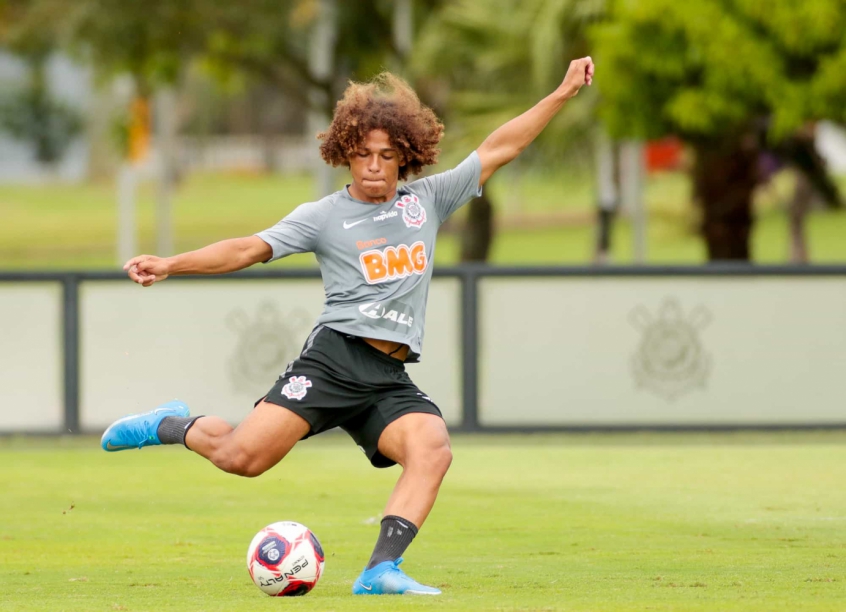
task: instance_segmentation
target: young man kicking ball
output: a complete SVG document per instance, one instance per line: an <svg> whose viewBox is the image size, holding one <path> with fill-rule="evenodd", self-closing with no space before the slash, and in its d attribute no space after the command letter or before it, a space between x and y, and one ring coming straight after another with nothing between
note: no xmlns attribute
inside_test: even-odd
<svg viewBox="0 0 846 612"><path fill-rule="evenodd" d="M166 259L144 254L129 260L124 267L133 281L147 287L172 275L229 273L294 253L315 252L325 285L326 304L303 350L245 420L235 428L216 416L191 416L182 402L168 403L149 413L119 419L103 433L102 448L112 451L162 444L182 444L226 472L254 478L279 463L299 440L335 427L342 427L364 451L375 467L403 466L401 475L385 507L380 534L367 567L352 586L354 594L440 594L438 589L417 583L398 568L401 557L426 520L452 459L448 432L438 407L411 382L403 364L420 360L426 303L438 228L457 208L479 193L486 181L532 142L568 100L593 79L594 65L589 57L572 61L561 86L531 109L497 129L456 168L398 187L398 182L436 162L444 126L403 80L386 73L367 83L352 83L337 106L331 125L321 138L320 152L327 164L348 166L352 181L347 187L316 202L301 205L273 227L249 237L231 239Z"/></svg>

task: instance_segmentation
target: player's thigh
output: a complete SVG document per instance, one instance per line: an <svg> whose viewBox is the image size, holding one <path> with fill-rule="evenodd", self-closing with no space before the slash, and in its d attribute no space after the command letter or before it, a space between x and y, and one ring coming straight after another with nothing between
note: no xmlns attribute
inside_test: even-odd
<svg viewBox="0 0 846 612"><path fill-rule="evenodd" d="M445 423L441 415L428 412L406 412L388 424L381 433L378 440L378 452L391 461L407 467L410 462L417 460L424 460L437 454L449 454L450 442L448 431Z"/></svg>
<svg viewBox="0 0 846 612"><path fill-rule="evenodd" d="M282 406L264 401L260 401L249 415L231 432L229 442L239 452L267 467L271 467L280 461L292 449L295 444L309 433L311 426L303 417Z"/></svg>
<svg viewBox="0 0 846 612"><path fill-rule="evenodd" d="M376 396L366 410L340 425L351 437L368 458L374 467L387 468L399 463L404 465L412 449L423 446L426 441L438 447L449 446L449 438L439 409L429 397L420 391L406 376L406 381L387 388Z"/></svg>

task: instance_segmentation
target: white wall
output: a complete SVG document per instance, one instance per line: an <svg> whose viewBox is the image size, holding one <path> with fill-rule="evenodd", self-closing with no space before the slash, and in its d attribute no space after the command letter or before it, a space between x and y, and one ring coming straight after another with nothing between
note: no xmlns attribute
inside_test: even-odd
<svg viewBox="0 0 846 612"><path fill-rule="evenodd" d="M753 278L749 277L649 278L604 278L484 279L480 283L480 421L485 425L511 426L551 424L565 426L672 425L776 425L846 422L846 280L832 277Z"/></svg>
<svg viewBox="0 0 846 612"><path fill-rule="evenodd" d="M846 424L846 277L716 277L482 278L479 282L479 415L483 426L697 426ZM83 281L80 285L80 423L84 431L97 432L118 417L180 397L197 413L217 414L237 424L298 353L323 305L323 289L319 279L220 280L171 282L147 290L125 281ZM63 402L62 288L60 282L0 282L0 431L62 431ZM431 287L423 363L407 365L412 379L437 402L451 426L461 422L461 281L437 277Z"/></svg>
<svg viewBox="0 0 846 612"><path fill-rule="evenodd" d="M60 283L0 283L0 432L27 431L60 432L64 423L62 355L62 293Z"/></svg>
<svg viewBox="0 0 846 612"><path fill-rule="evenodd" d="M322 309L324 293L321 280L266 280L242 281L206 281L166 283L148 290L127 282L84 282L81 287L81 429L98 431L123 414L149 410L159 404L177 398L186 402L195 414L215 414L235 423L246 417L255 402L271 388L290 360L296 358ZM406 366L411 377L439 405L448 423L460 422L459 283L454 279L436 279L431 286L423 362Z"/></svg>

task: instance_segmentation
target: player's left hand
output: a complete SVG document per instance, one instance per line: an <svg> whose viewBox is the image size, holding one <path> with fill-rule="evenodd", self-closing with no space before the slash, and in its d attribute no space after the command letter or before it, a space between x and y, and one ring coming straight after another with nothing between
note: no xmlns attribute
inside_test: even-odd
<svg viewBox="0 0 846 612"><path fill-rule="evenodd" d="M167 278L169 273L167 259L149 255L141 255L131 259L124 264L123 269L127 272L130 279L144 287L148 287Z"/></svg>
<svg viewBox="0 0 846 612"><path fill-rule="evenodd" d="M591 56L587 57L571 61L568 70L560 87L568 98L575 96L584 85L591 86L595 68Z"/></svg>

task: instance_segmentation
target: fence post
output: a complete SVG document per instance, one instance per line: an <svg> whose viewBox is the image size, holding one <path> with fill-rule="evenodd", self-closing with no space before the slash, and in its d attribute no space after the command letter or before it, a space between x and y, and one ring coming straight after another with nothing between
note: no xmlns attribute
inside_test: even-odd
<svg viewBox="0 0 846 612"><path fill-rule="evenodd" d="M79 301L79 280L78 276L70 274L63 278L63 350L64 362L63 366L64 376L64 428L67 432L75 434L79 433Z"/></svg>
<svg viewBox="0 0 846 612"><path fill-rule="evenodd" d="M462 426L462 431L478 431L480 428L478 420L478 289L478 273L474 267L465 266L462 271L461 279L462 283L462 377L463 381L462 394L463 403Z"/></svg>

